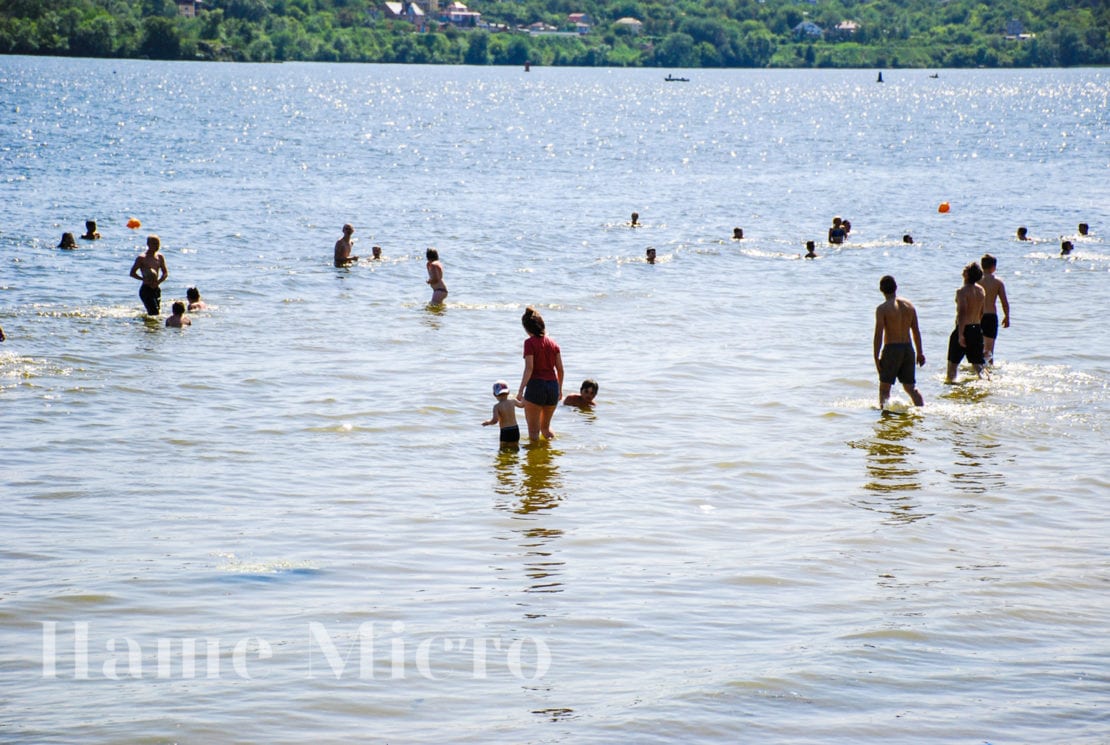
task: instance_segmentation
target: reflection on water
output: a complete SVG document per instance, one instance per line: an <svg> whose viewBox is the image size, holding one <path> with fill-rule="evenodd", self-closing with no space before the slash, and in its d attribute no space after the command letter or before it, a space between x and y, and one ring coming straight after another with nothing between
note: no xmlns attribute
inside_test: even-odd
<svg viewBox="0 0 1110 745"><path fill-rule="evenodd" d="M564 487L558 470L557 459L563 452L545 444L529 445L520 450L501 448L494 462L494 470L497 483L494 490L502 497L495 505L497 509L509 512L522 524L512 529L512 537L522 559L527 585L523 590L527 593L549 593L562 591L562 584L559 580L565 562L558 558L554 542L564 534L562 530L541 525L538 521L564 499ZM525 615L530 618L543 617L542 613L531 612Z"/></svg>
<svg viewBox="0 0 1110 745"><path fill-rule="evenodd" d="M879 499L864 498L856 500L856 504L862 508L888 514L890 523L911 523L930 515L920 512L920 504L906 493L921 490L921 469L911 466L908 460L915 452L910 445L917 416L883 412L874 426L875 432L873 437L863 441L849 442L850 447L865 450L867 454L866 467L870 480L864 484L865 491L879 494Z"/></svg>
<svg viewBox="0 0 1110 745"><path fill-rule="evenodd" d="M958 491L977 494L992 492L1004 487L1006 482L1003 474L990 468L991 462L997 459L1000 445L989 431L996 413L990 408L988 400L991 393L991 384L958 384L950 386L942 398L959 404L963 414L951 429L952 445L955 455L951 468L947 473Z"/></svg>

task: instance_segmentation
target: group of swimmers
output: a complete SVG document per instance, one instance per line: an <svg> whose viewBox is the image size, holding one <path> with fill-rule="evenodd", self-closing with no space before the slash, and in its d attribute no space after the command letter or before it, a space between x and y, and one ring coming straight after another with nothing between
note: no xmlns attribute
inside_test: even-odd
<svg viewBox="0 0 1110 745"><path fill-rule="evenodd" d="M130 270L130 277L141 281L139 295L148 315L155 316L160 315L161 286L169 276L164 256L159 253L161 245L159 236L152 234L147 237L147 250L136 258ZM205 309L207 305L201 299L199 291L196 287L189 287L186 294L188 303L176 300L172 305L172 314L166 319L165 326L173 328L180 328L191 325L191 319L186 315L186 311L192 312Z"/></svg>
<svg viewBox="0 0 1110 745"><path fill-rule="evenodd" d="M1062 238L1060 246L1060 256L1066 256L1071 254L1074 248L1073 242ZM1026 227L1022 226L1016 230L1016 236L1019 241L1031 241L1028 235L1028 231ZM1086 222L1078 224L1078 236L1085 237L1089 235L1089 226Z"/></svg>
<svg viewBox="0 0 1110 745"><path fill-rule="evenodd" d="M448 291L443 279L443 265L439 258L438 249L428 248L426 254L428 278L426 281L432 289L432 295L429 305L434 306L440 306L444 304ZM345 268L357 263L360 257L352 255L353 247L352 235L356 229L349 223L342 226L342 236L336 241L334 249L334 266L338 268ZM372 247L371 260L382 260L382 248L376 245Z"/></svg>

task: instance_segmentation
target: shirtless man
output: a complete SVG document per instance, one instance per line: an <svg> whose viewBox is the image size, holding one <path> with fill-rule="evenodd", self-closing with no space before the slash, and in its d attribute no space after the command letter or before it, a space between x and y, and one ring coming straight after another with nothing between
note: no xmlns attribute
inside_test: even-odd
<svg viewBox="0 0 1110 745"><path fill-rule="evenodd" d="M360 257L351 255L352 247L351 237L354 231L353 225L345 224L342 229L343 236L335 242L334 253L334 265L340 268L345 267L357 262Z"/></svg>
<svg viewBox="0 0 1110 745"><path fill-rule="evenodd" d="M1001 325L1004 329L1009 327L1009 305L1004 283L995 277L997 259L988 253L981 258L981 265L984 275L979 283L985 292L985 311L983 315L981 324L983 329L984 343L984 357L987 364L993 364L993 352L999 328L999 320L997 312L996 301L1001 304L1003 315Z"/></svg>
<svg viewBox="0 0 1110 745"><path fill-rule="evenodd" d="M974 367L977 375L981 377L985 364L983 353L983 336L981 322L985 307L986 291L977 283L984 276L978 263L972 262L963 269L964 284L956 291L955 300L957 308L956 327L952 333L949 340L946 382L951 383L955 381L958 365L965 356Z"/></svg>
<svg viewBox="0 0 1110 745"><path fill-rule="evenodd" d="M158 315L160 311L160 301L161 295L160 286L169 275L163 255L157 254L160 249L160 237L152 234L147 237L147 251L136 258L130 272L130 276L142 282L139 293L148 315Z"/></svg>
<svg viewBox="0 0 1110 745"><path fill-rule="evenodd" d="M916 311L912 303L896 295L897 286L894 278L888 275L881 278L879 287L886 300L876 308L873 348L874 359L879 376L879 398L880 408L886 405L892 385L896 378L902 383L904 389L916 406L924 406L923 398L916 387L914 362L924 367L925 361Z"/></svg>

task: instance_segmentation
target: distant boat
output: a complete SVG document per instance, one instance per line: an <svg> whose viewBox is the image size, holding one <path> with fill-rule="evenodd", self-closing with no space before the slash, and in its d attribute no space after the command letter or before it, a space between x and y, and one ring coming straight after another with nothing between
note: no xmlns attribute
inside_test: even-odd
<svg viewBox="0 0 1110 745"><path fill-rule="evenodd" d="M933 74L932 74L928 77L935 79L939 78L939 75L935 73Z"/></svg>
<svg viewBox="0 0 1110 745"><path fill-rule="evenodd" d="M684 77L675 77L669 74L664 78L665 81L670 82L689 82L689 79Z"/></svg>

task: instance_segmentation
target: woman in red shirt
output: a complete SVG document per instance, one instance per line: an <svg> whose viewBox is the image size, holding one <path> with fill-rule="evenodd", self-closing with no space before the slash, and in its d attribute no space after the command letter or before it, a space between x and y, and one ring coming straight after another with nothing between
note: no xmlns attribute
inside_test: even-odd
<svg viewBox="0 0 1110 745"><path fill-rule="evenodd" d="M546 336L544 320L530 305L522 316L522 325L529 335L524 344L524 354L525 366L517 397L524 400L525 415L530 440L537 441L540 435L553 440L554 436L550 429L550 423L556 408L562 397L562 386L564 372L560 349L557 343Z"/></svg>

